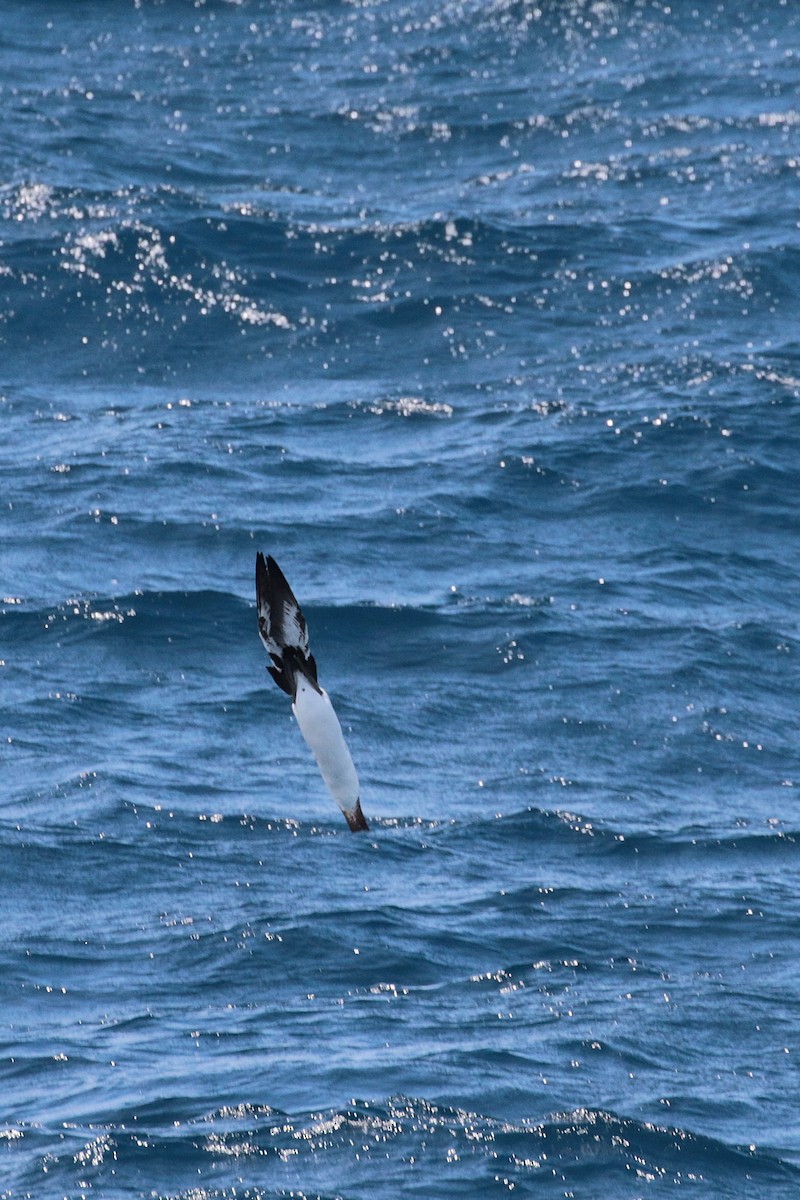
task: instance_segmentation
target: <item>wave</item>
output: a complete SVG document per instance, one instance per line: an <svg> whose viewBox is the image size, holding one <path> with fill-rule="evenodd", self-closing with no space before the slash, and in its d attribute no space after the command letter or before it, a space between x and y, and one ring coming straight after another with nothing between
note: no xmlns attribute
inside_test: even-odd
<svg viewBox="0 0 800 1200"><path fill-rule="evenodd" d="M255 636L255 608L249 597L208 588L191 591L133 591L117 597L74 595L45 607L20 597L9 596L0 601L0 624L6 644L11 647L42 642L45 635L54 635L65 645L91 638L102 639L104 643L123 644L133 639L141 647L170 638L179 644L192 642L205 647L211 657L226 644L241 643L244 631ZM329 604L303 599L303 606L315 637L342 651L357 645L365 666L388 653L385 642L403 643L408 666L430 659L441 635L461 629L467 638L477 622L481 627L508 619L510 613L524 622L551 605L551 597L520 594L469 596L457 591L446 591L438 601L415 604L383 604L375 602Z"/></svg>
<svg viewBox="0 0 800 1200"><path fill-rule="evenodd" d="M404 642L406 654L416 645L420 661L433 651L430 643L447 634L468 640L494 630L497 638L508 636L508 624L535 625L542 647L567 633L576 638L616 640L619 632L609 625L606 609L585 616L579 627L563 613L563 601L547 593L507 592L507 564L494 564L482 591L457 587L439 589L420 602L384 603L376 601L325 603L316 598L326 582L306 583L303 607L315 633L333 643L359 644L365 656L380 652L383 636ZM40 600L11 595L0 598L0 619L4 640L11 646L40 641L45 634L54 634L64 642L91 637L125 640L133 635L143 643L169 634L181 641L205 642L211 652L255 621L248 580L241 593L205 588L193 590L136 590L115 596L80 593L43 605ZM695 595L700 602L728 568L757 569L762 582L766 572L778 582L787 578L783 564L730 553L716 554L710 549L704 562L689 565L673 555L663 556L656 551L638 556L637 574L651 577L640 589L644 609L630 614L656 639L707 639L710 654L731 640L750 653L772 651L778 632L771 620L749 616L733 622L721 620L717 595L714 602L698 606L694 623L669 623L669 608L648 613L646 594L649 589L663 605L664 597ZM613 581L589 580L586 584L590 598L597 596L599 586L606 585L605 597L617 595ZM255 556L248 536L247 560Z"/></svg>
<svg viewBox="0 0 800 1200"><path fill-rule="evenodd" d="M369 1170L380 1167L383 1184L405 1195L408 1173L438 1195L485 1195L493 1180L520 1190L523 1195L562 1194L565 1186L617 1186L617 1195L638 1196L649 1185L691 1186L697 1194L722 1196L789 1194L800 1182L800 1169L764 1149L732 1145L688 1130L588 1107L554 1114L543 1120L507 1121L401 1094L380 1102L354 1100L347 1106L296 1114L234 1097L218 1109L197 1110L197 1087L188 1094L164 1095L125 1109L107 1112L93 1131L71 1124L63 1151L47 1154L50 1185L65 1186L79 1172L107 1195L116 1195L113 1176L147 1176L150 1196L175 1198L170 1182L177 1178L213 1181L216 1196L238 1195L233 1186L245 1169L252 1196L286 1195L284 1188L301 1186L303 1195L341 1195ZM13 1132L22 1142L43 1142L42 1131L17 1123Z"/></svg>
<svg viewBox="0 0 800 1200"><path fill-rule="evenodd" d="M143 823L160 834L153 840L152 853L180 860L187 845L220 862L255 844L276 845L333 837L355 847L334 811L321 819L290 816L259 816L230 807L240 789L233 785L229 796L217 788L188 784L170 799L162 768L158 791L163 800L148 802L141 778L126 780L119 776L96 771L90 795L82 778L38 793L35 802L24 792L6 806L10 815L1 823L3 851L18 842L47 854L67 844L100 857L108 854L111 875L117 870L119 854L136 858L143 850L136 839ZM371 841L377 841L387 862L397 859L411 863L421 853L433 853L436 858L473 854L476 843L511 865L534 847L543 855L568 851L567 862L576 863L576 856L608 859L610 863L670 864L679 875L700 865L707 872L762 868L773 860L795 861L800 853L800 831L793 828L717 833L705 826L658 834L620 832L571 812L528 809L511 817L495 816L468 819L370 815ZM582 888L536 884L507 888L498 903L513 910L518 904L580 897ZM490 899L479 890L469 898L452 902L465 915L474 907L476 914ZM616 876L595 878L589 890L596 896L610 888L615 896ZM13 814L18 807L26 813L25 833L20 833ZM135 787L144 793L132 801L119 794ZM109 826L100 839L93 828L103 820ZM83 823L91 817L92 832Z"/></svg>
<svg viewBox="0 0 800 1200"><path fill-rule="evenodd" d="M800 851L800 831L789 826L777 829L769 822L762 833L745 830L732 833L728 830L717 832L707 826L695 825L658 832L631 831L567 810L551 810L530 807L512 813L443 824L437 835L452 845L464 839L491 843L564 845L574 851L613 859L650 861L665 858L676 865L694 860L711 867L716 859L727 860L733 856L756 859L775 856L794 858Z"/></svg>
<svg viewBox="0 0 800 1200"><path fill-rule="evenodd" d="M562 322L578 313L598 329L624 328L639 340L649 359L655 330L666 335L681 321L682 305L690 294L694 310L741 315L741 299L759 309L763 296L791 296L798 263L785 247L753 247L745 262L729 262L732 235L719 234L710 254L707 229L693 245L674 246L675 219L630 218L625 233L633 244L656 245L657 251L616 273L603 267L601 283L594 263L618 257L616 209L595 205L586 213L559 209L556 221L531 202L541 184L535 172L518 172L505 185L505 205L483 212L463 201L453 211L398 213L387 196L385 209L344 219L328 217L323 197L308 198L284 191L262 203L220 204L194 190L136 189L83 196L42 182L19 185L5 200L13 234L6 251L7 329L24 343L41 329L42 307L57 309L62 319L50 335L74 364L81 356L74 343L79 325L84 344L101 347L109 367L121 358L143 356L152 347L189 346L202 327L207 343L224 348L232 333L255 334L274 354L314 341L332 323L346 338L351 328L417 329L432 346L445 340L457 356L473 353L491 316L546 315L555 306ZM551 299L541 314L530 290L545 289ZM665 186L675 166L668 161L660 168ZM565 258L588 265L565 274ZM692 231L687 218L677 221L687 239ZM318 301L325 300L327 317L317 316ZM447 324L457 316L458 336ZM419 267L425 265L425 285L421 287ZM649 316L648 328L641 328L641 314Z"/></svg>

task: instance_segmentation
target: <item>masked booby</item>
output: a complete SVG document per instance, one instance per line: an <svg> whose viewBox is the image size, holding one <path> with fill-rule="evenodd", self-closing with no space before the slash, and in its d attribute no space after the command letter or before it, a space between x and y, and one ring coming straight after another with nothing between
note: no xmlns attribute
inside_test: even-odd
<svg viewBox="0 0 800 1200"><path fill-rule="evenodd" d="M301 609L282 572L273 558L258 552L256 556L256 596L259 635L272 661L267 670L280 688L292 698L292 709L302 734L316 761L330 793L341 809L351 830L356 831L369 829L360 806L358 777L337 716L327 693L318 683L316 661L310 653L307 625Z"/></svg>

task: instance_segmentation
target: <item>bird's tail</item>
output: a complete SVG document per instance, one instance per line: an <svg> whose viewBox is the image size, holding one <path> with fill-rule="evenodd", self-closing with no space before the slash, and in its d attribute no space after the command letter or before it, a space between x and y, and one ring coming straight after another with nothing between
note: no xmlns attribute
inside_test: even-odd
<svg viewBox="0 0 800 1200"><path fill-rule="evenodd" d="M316 691L321 694L321 689L318 683L316 663L313 655L306 655L295 646L284 646L281 652L269 652L273 664L267 666L267 670L278 685L284 691L295 701L297 694L297 682L299 676L303 676Z"/></svg>

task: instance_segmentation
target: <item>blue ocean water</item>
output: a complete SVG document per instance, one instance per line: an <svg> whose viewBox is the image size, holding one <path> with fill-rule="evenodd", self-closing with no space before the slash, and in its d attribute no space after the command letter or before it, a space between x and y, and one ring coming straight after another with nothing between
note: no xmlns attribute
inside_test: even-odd
<svg viewBox="0 0 800 1200"><path fill-rule="evenodd" d="M622 1200L663 1195L764 1200L800 1194L800 981L798 655L800 11L781 0L441 0L39 1L4 7L0 41L0 362L2 792L0 804L0 1197L203 1200L524 1196ZM257 640L252 575L257 548L276 556L306 610L321 679L333 696L359 770L370 834L352 836L325 790Z"/></svg>

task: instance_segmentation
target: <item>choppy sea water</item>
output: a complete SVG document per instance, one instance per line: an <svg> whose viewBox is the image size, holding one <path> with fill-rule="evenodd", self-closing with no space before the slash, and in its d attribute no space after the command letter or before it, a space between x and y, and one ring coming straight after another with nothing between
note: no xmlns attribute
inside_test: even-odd
<svg viewBox="0 0 800 1200"><path fill-rule="evenodd" d="M538 1196L615 1200L667 1194L771 1200L800 1192L798 617L800 15L783 2L401 2L40 3L5 7L0 45L0 470L2 773L0 815L0 1197L146 1198ZM322 680L334 698L358 766L370 835L351 835L324 788L257 642L252 577L256 548L276 556L305 608Z"/></svg>

